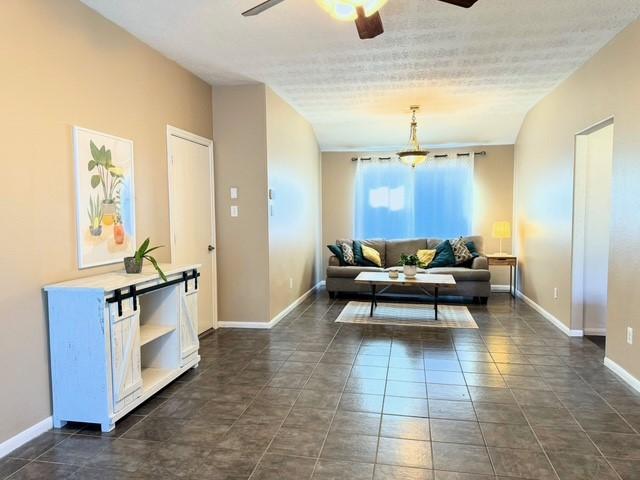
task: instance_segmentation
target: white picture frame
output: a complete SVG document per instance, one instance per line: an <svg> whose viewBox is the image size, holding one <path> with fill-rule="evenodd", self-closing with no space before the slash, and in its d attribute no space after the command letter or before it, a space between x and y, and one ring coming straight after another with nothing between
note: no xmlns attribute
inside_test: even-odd
<svg viewBox="0 0 640 480"><path fill-rule="evenodd" d="M121 262L126 256L133 256L136 246L135 198L134 179L134 150L133 141L108 134L74 126L73 131L74 160L75 168L77 253L78 267L82 269Z"/></svg>

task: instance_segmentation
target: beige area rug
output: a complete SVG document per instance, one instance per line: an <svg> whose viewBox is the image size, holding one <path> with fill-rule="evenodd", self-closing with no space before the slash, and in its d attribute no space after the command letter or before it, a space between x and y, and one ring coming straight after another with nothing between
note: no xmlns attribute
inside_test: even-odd
<svg viewBox="0 0 640 480"><path fill-rule="evenodd" d="M432 304L387 303L379 302L373 316L370 318L370 302L350 301L344 308L336 320L341 323L390 325L447 328L462 328L477 329L478 326L466 306L438 305L438 321L435 320L435 313Z"/></svg>

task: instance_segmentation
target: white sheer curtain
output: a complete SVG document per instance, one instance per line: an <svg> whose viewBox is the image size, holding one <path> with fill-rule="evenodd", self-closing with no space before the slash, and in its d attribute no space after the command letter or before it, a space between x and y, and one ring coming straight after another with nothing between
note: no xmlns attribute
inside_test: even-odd
<svg viewBox="0 0 640 480"><path fill-rule="evenodd" d="M446 158L431 158L424 164L412 168L396 160L358 160L355 190L355 234L357 238L396 238L429 237L450 238L471 233L473 201L473 173L474 157L472 153L464 156L450 155Z"/></svg>

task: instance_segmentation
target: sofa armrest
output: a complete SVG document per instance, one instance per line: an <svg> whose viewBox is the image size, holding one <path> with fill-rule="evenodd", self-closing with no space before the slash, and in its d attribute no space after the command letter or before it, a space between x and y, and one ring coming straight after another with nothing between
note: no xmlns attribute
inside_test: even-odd
<svg viewBox="0 0 640 480"><path fill-rule="evenodd" d="M328 265L331 266L340 266L340 262L336 255L333 255L329 257L329 260Z"/></svg>
<svg viewBox="0 0 640 480"><path fill-rule="evenodd" d="M472 263L472 267L471 268L475 270L488 270L488 261L486 256L481 255L479 256L474 258Z"/></svg>

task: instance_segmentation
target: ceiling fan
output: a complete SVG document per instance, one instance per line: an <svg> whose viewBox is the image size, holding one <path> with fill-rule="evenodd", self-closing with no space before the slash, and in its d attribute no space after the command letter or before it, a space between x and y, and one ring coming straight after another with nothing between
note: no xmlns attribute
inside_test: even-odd
<svg viewBox="0 0 640 480"><path fill-rule="evenodd" d="M382 34L384 30L379 10L388 0L316 0L331 16L339 20L354 20L357 28L360 39L370 39ZM283 2L285 0L266 0L254 7L242 13L245 17L258 15L266 10ZM438 0L442 2L465 8L470 8L479 0Z"/></svg>

